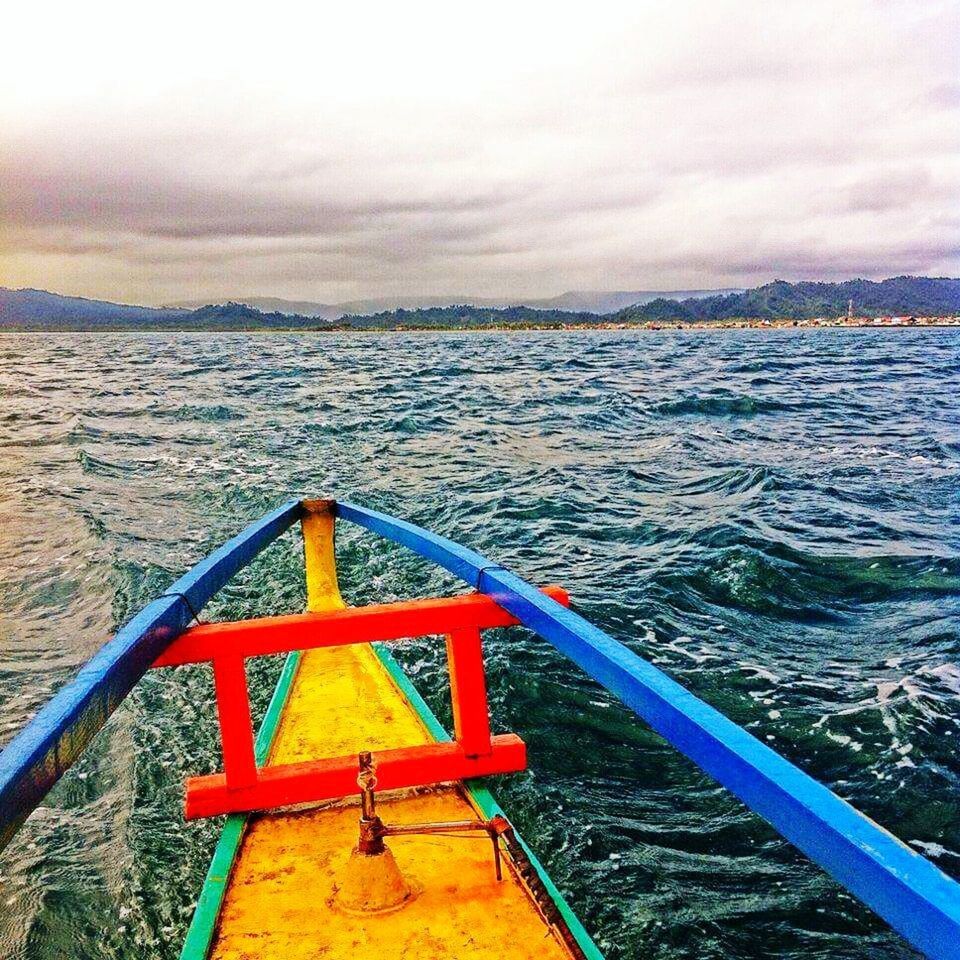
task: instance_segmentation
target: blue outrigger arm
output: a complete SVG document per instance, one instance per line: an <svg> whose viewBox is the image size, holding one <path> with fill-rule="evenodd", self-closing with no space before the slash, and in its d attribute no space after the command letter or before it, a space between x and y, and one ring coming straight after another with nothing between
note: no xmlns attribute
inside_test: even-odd
<svg viewBox="0 0 960 960"><path fill-rule="evenodd" d="M661 736L732 792L924 953L938 960L960 960L960 885L839 797L610 636L499 565L470 550L412 524L344 501L334 507L337 516L392 540L433 561L484 594L564 653L644 720ZM295 500L264 518L205 560L123 628L0 754L0 848L12 835L149 666L227 579L302 515L302 505Z"/></svg>
<svg viewBox="0 0 960 960"><path fill-rule="evenodd" d="M0 754L0 851L6 845L32 811L75 760L155 660L190 623L198 611L241 569L294 523L302 513L299 501L293 501L257 521L193 568L135 616L85 664L73 681L58 692Z"/></svg>

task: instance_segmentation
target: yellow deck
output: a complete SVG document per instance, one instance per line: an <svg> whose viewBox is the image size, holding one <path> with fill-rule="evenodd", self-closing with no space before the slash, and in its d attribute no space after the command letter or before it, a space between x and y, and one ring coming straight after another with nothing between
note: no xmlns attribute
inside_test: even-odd
<svg viewBox="0 0 960 960"><path fill-rule="evenodd" d="M569 958L569 952L542 917L505 859L504 881L497 883L487 837L408 836L388 841L403 872L420 892L412 902L392 914L357 917L338 911L330 902L336 878L356 841L359 807L352 802L307 811L255 816L247 830L229 883L211 956L220 960L376 957L380 960L424 958ZM372 650L366 645L310 651L301 659L270 761L279 763L429 742L433 739ZM413 794L383 796L377 806L386 823L465 819L479 816L459 788L450 786Z"/></svg>
<svg viewBox="0 0 960 960"><path fill-rule="evenodd" d="M400 909L389 914L352 916L331 905L335 884L358 836L359 803L353 799L309 810L251 816L229 881L210 955L217 960L303 960L373 957L382 960L450 958L502 958L506 960L569 960L571 954L554 928L543 918L505 855L503 881L497 882L488 837L424 835L394 837L387 841L404 876L418 894ZM302 655L270 754L270 763L288 763L433 742L433 737L369 644L312 650ZM303 520L309 610L342 607L334 562L332 517L324 502L315 503ZM448 786L382 795L377 810L387 824L480 819L461 786Z"/></svg>

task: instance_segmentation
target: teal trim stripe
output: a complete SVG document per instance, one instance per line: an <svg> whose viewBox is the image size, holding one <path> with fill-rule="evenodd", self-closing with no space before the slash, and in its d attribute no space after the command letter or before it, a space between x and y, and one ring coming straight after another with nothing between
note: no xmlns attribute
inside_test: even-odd
<svg viewBox="0 0 960 960"><path fill-rule="evenodd" d="M230 875L247 825L248 817L242 814L232 814L227 817L205 879L197 905L181 951L181 960L205 960L210 949ZM268 758L301 656L299 651L288 655L255 742L255 755L258 766L264 764Z"/></svg>
<svg viewBox="0 0 960 960"><path fill-rule="evenodd" d="M437 742L448 742L453 739L444 728L398 662L385 644L376 642L371 645L393 681L403 695L407 698L430 733Z"/></svg>
<svg viewBox="0 0 960 960"><path fill-rule="evenodd" d="M537 857L519 833L514 832L528 859L580 948L589 960L604 960L602 954ZM431 734L439 742L449 741L451 738L385 644L373 643L373 649L400 691L409 701ZM484 817L488 819L505 813L487 788L465 781L464 786L474 804Z"/></svg>

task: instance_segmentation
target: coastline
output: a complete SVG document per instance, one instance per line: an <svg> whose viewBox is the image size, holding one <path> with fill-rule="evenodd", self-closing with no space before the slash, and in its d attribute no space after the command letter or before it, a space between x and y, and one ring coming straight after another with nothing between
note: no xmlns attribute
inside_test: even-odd
<svg viewBox="0 0 960 960"><path fill-rule="evenodd" d="M370 334L399 333L488 333L628 331L650 332L755 330L866 329L902 329L906 330L960 328L960 316L930 317L822 318L805 320L783 319L740 319L707 321L645 321L641 323L541 324L434 326L420 325L363 327L331 324L323 326L229 326L205 325L201 326L133 325L64 326L17 324L0 327L0 334L51 334L74 333L88 334L225 333L266 334Z"/></svg>

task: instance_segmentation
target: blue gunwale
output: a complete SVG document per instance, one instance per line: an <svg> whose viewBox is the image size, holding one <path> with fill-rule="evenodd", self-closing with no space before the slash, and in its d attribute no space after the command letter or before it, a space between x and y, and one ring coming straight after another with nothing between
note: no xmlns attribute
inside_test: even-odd
<svg viewBox="0 0 960 960"><path fill-rule="evenodd" d="M290 501L258 520L191 569L129 621L82 667L73 681L59 691L0 753L0 851L70 766L159 655L189 624L195 615L229 580L298 519L302 512L300 501Z"/></svg>
<svg viewBox="0 0 960 960"><path fill-rule="evenodd" d="M571 610L555 602L502 566L448 539L403 520L347 502L336 503L336 514L432 560L492 599L526 626L556 647L649 724L660 735L739 798L930 958L960 959L960 885L872 820L619 642Z"/></svg>

